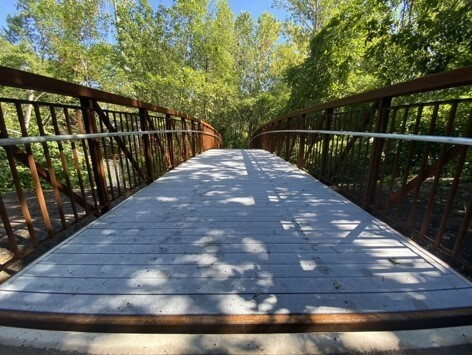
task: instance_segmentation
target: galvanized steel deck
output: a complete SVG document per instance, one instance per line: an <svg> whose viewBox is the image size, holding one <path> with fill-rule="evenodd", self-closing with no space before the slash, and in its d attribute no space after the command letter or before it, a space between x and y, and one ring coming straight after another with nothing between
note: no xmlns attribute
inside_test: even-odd
<svg viewBox="0 0 472 355"><path fill-rule="evenodd" d="M430 254L409 241L392 229L305 173L268 152L257 150L211 150L184 163L132 197L79 232L0 287L0 311L3 315L18 311L41 316L45 314L83 316L221 316L231 316L288 315L375 314L405 312L429 312L437 310L472 309L472 284Z"/></svg>

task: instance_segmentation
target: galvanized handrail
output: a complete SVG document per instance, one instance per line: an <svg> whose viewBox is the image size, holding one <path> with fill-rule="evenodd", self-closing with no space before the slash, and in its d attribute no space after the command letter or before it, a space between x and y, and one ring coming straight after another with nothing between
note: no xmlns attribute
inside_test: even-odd
<svg viewBox="0 0 472 355"><path fill-rule="evenodd" d="M16 145L38 143L42 143L64 141L76 141L84 139L99 138L122 137L141 135L145 135L169 133L173 134L184 133L194 133L201 134L215 138L221 142L222 141L220 136L212 133L193 130L149 130L145 131L130 131L126 132L104 133L82 134L65 135L45 136L26 137L18 138L6 138L0 139L0 147L4 147Z"/></svg>
<svg viewBox="0 0 472 355"><path fill-rule="evenodd" d="M470 227L472 218L472 152L469 148L472 144L472 100L470 88L472 84L472 65L451 71L429 76L320 104L283 115L259 127L251 137L251 147L265 149L278 155L306 170L315 177L351 199L370 212L383 219L406 234L444 253L446 259L472 274L472 232Z"/></svg>
<svg viewBox="0 0 472 355"><path fill-rule="evenodd" d="M263 135L271 134L290 133L320 134L335 135L352 136L372 138L393 139L399 140L414 141L434 143L442 143L463 145L472 146L472 138L443 136L423 135L402 134L382 133L357 132L353 131L320 130L272 130L257 134L251 138L250 142Z"/></svg>

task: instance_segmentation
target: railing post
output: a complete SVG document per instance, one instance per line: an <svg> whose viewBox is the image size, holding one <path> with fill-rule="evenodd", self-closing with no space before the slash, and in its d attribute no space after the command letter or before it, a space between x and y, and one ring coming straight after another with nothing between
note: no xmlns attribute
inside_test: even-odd
<svg viewBox="0 0 472 355"><path fill-rule="evenodd" d="M285 160L288 161L289 161L290 157L290 132L287 132L286 135L286 139L285 156ZM286 129L289 130L291 129L291 118L288 118L287 120Z"/></svg>
<svg viewBox="0 0 472 355"><path fill-rule="evenodd" d="M195 134L197 134L193 131L195 131L195 123L192 119L191 124L191 131L192 129L191 136L191 148L193 158L195 155L196 157L196 143Z"/></svg>
<svg viewBox="0 0 472 355"><path fill-rule="evenodd" d="M174 156L173 141L173 133L169 131L172 131L171 116L170 114L166 114L165 120L166 124L166 130L168 131L166 134L167 146L169 154L170 164L169 168L174 170L175 164Z"/></svg>
<svg viewBox="0 0 472 355"><path fill-rule="evenodd" d="M109 210L110 204L108 195L104 168L100 148L100 142L98 138L88 138L87 140L92 163L92 167L97 190L98 198L101 206L100 209L101 213L105 213ZM85 130L87 134L98 133L93 113L94 107L93 99L84 98L80 98L80 101L83 113Z"/></svg>
<svg viewBox="0 0 472 355"><path fill-rule="evenodd" d="M276 148L276 155L280 157L282 156L283 146L285 135L284 135L281 133L275 133L274 135L273 133L274 144ZM282 126L281 122L277 122L274 130L282 130L287 127L282 127Z"/></svg>
<svg viewBox="0 0 472 355"><path fill-rule="evenodd" d="M300 135L300 142L298 158L298 166L301 170L305 168L305 146L306 134L302 132ZM305 131L306 127L306 113L301 116L300 125L300 129Z"/></svg>
<svg viewBox="0 0 472 355"><path fill-rule="evenodd" d="M269 140L270 148L270 152L273 153L275 152L276 148L276 134L272 133L268 133L267 136ZM269 132L275 129L275 124L273 123L267 127L267 131L269 131Z"/></svg>
<svg viewBox="0 0 472 355"><path fill-rule="evenodd" d="M380 168L384 142L384 138L374 138L367 177L366 190L364 198L364 202L366 206L371 204L374 200ZM375 128L375 133L386 133L387 128L389 113L392 97L384 97L378 101L377 110L377 118Z"/></svg>
<svg viewBox="0 0 472 355"><path fill-rule="evenodd" d="M330 137L328 134L324 134L323 139L321 158L321 162L320 177L321 179L325 179L326 172L327 168L327 162L329 147ZM325 110L325 125L324 129L326 130L330 130L331 126L334 109L333 108L329 108Z"/></svg>
<svg viewBox="0 0 472 355"><path fill-rule="evenodd" d="M186 137L187 133L185 132L182 132L181 138L182 136L182 161L186 161L187 159L187 150ZM181 118L181 129L184 131L187 129L186 123L186 119L185 118Z"/></svg>
<svg viewBox="0 0 472 355"><path fill-rule="evenodd" d="M197 129L199 132L197 137L198 141L198 152L200 155L203 151L203 136L202 131L203 131L201 122L198 122L198 126Z"/></svg>
<svg viewBox="0 0 472 355"><path fill-rule="evenodd" d="M144 155L147 174L146 175L146 184L151 184L154 179L153 175L152 162L152 157L150 141L149 134L143 134L142 136L144 151ZM140 123L140 127L142 131L148 131L149 129L148 121L147 119L148 113L146 109L141 108L139 109Z"/></svg>

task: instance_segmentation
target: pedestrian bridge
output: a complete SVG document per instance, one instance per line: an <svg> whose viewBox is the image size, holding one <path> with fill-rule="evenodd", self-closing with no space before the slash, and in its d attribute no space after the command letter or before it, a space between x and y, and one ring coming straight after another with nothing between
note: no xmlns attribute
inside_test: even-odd
<svg viewBox="0 0 472 355"><path fill-rule="evenodd" d="M0 287L0 315L8 324L27 326L33 322L38 327L75 330L222 332L286 330L342 330L416 327L426 324L445 325L450 320L457 322L469 312L472 296L472 284L429 253L309 175L274 155L262 150L209 150L174 169L80 231Z"/></svg>
<svg viewBox="0 0 472 355"><path fill-rule="evenodd" d="M3 184L0 196L2 272L8 272L59 235L88 219L95 219L0 285L0 326L62 330L108 332L217 333L390 330L470 325L472 314L472 284L465 276L472 268L472 198L471 191L472 99L466 93L472 82L472 66L318 105L280 117L260 127L251 138L251 149L222 149L222 137L211 125L184 114L161 107L0 66L0 84L20 90L30 89L73 97L60 102L26 101L15 98L0 98L0 157ZM427 101L416 93L432 93Z"/></svg>

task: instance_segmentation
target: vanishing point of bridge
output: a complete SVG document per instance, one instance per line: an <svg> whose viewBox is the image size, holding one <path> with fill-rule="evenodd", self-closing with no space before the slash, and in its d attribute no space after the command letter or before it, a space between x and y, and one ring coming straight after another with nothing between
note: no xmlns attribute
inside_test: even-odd
<svg viewBox="0 0 472 355"><path fill-rule="evenodd" d="M12 263L57 234L54 222L64 230L86 217L100 216L0 286L0 325L50 329L127 332L255 332L408 329L470 324L472 313L472 283L445 263L368 212L403 224L403 231L416 231L418 237L430 241L456 263L467 269L472 202L467 177L472 132L471 99L456 99L408 104L391 102L398 96L471 84L471 67L437 77L429 78L329 103L282 117L260 128L253 136L252 146L259 149L237 150L221 149L221 137L210 125L177 112L45 78L40 89L79 98L80 104L34 103L1 98L2 144L25 226L9 217L14 213L0 193L4 240L13 256ZM30 89L39 85L37 76L1 67L10 86ZM32 203L18 170L17 165L28 166L35 195ZM30 104L39 135L30 136L23 116ZM13 128L7 127L8 115L18 117L20 137L12 137ZM136 112L100 107L98 101L140 109ZM433 137L441 116L445 117L445 136ZM31 211L36 202L41 212L36 218ZM54 153L60 162L58 172L54 164ZM52 121L49 135L44 121ZM48 205L48 188L54 201ZM133 195L120 203L122 196ZM345 107L357 105L351 112Z"/></svg>

